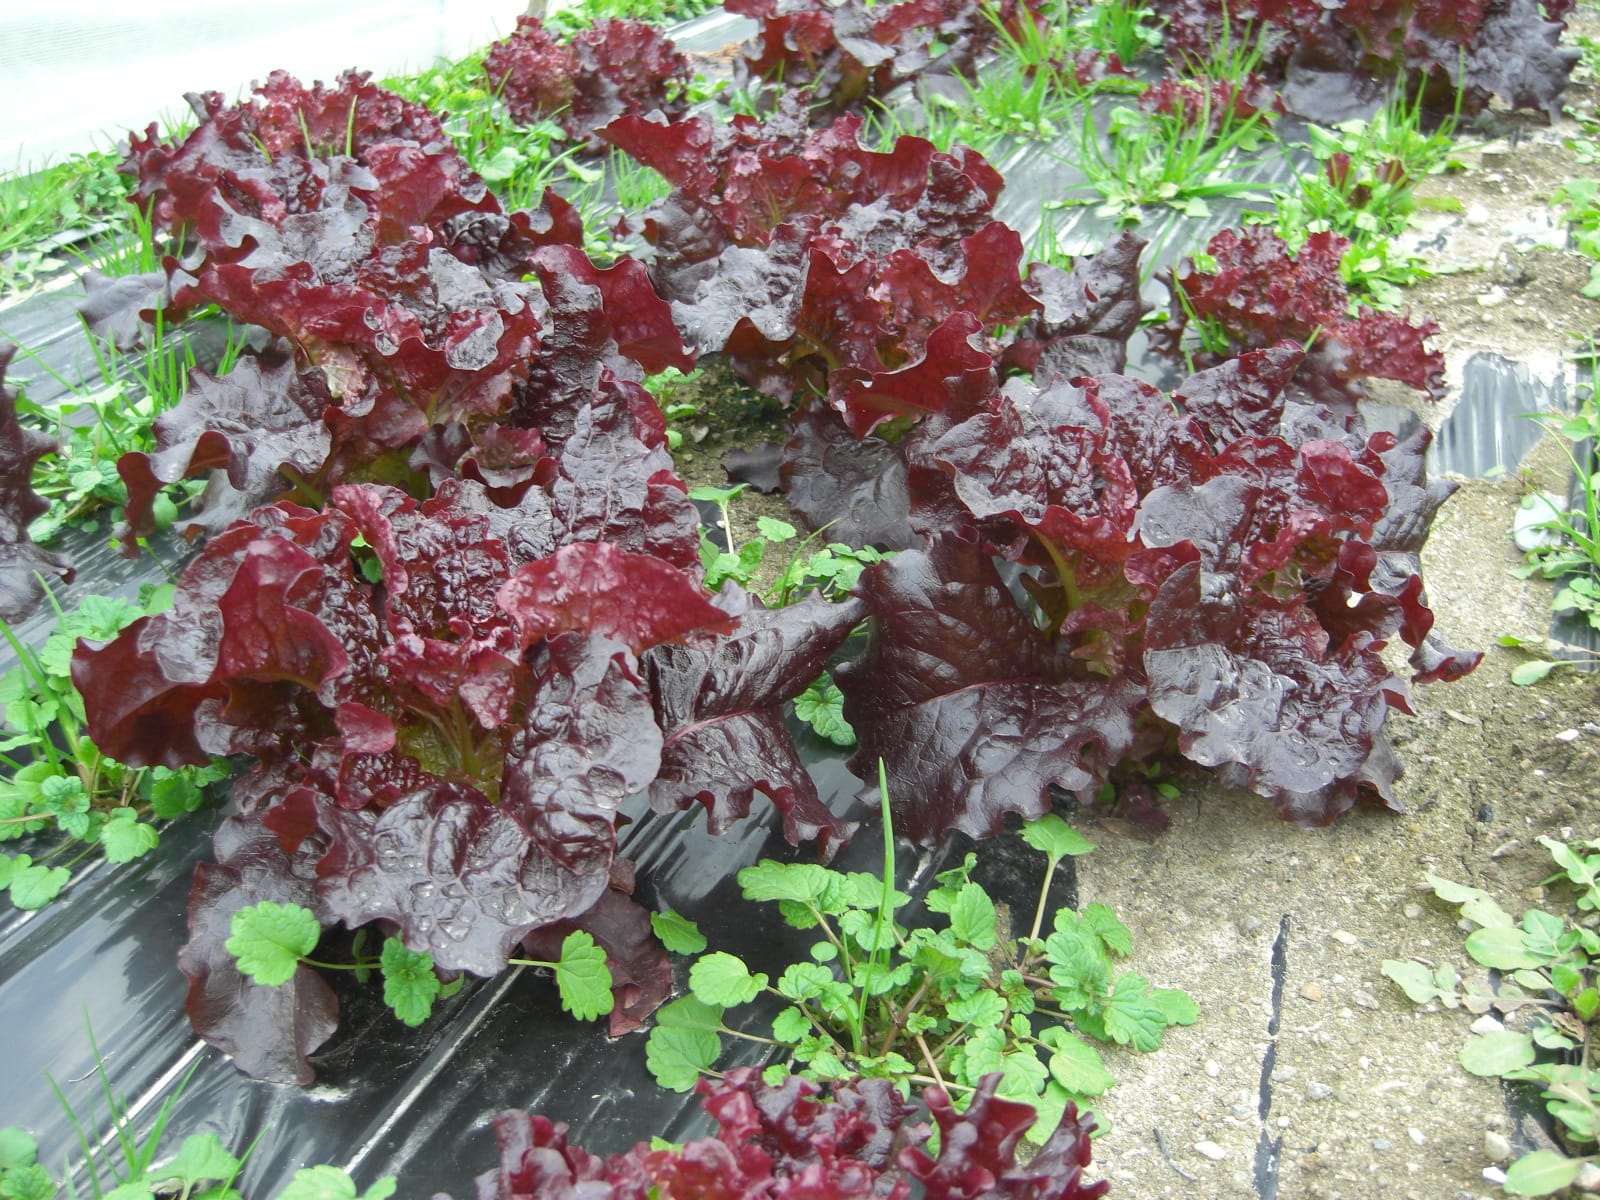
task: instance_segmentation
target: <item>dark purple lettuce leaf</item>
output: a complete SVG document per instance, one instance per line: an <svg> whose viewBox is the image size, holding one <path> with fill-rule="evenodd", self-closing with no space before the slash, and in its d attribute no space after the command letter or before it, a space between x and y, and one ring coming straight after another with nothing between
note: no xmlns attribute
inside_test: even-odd
<svg viewBox="0 0 1600 1200"><path fill-rule="evenodd" d="M690 577L662 559L618 549L613 543L577 543L563 547L550 557L522 566L495 594L496 604L516 622L523 647L573 630L620 642L637 655L650 647L677 640L692 631L709 630L731 633L739 621L707 600L701 587Z"/></svg>
<svg viewBox="0 0 1600 1200"><path fill-rule="evenodd" d="M717 834L748 814L757 790L778 808L790 844L816 839L821 855L829 855L851 836L854 826L836 820L822 802L786 728L783 708L821 674L829 658L866 614L858 600L835 604L813 595L785 607L769 610L730 583L719 598L722 608L739 618L738 629L706 645L656 647L642 659L664 740L661 769L650 789L651 805L659 812L682 811L697 802L706 808L708 829Z"/></svg>
<svg viewBox="0 0 1600 1200"><path fill-rule="evenodd" d="M152 430L158 449L154 454L131 451L118 459L117 470L129 492L124 519L128 537L148 536L156 527L150 507L164 485L221 471L226 477L208 486L195 514L181 529L189 536L217 532L292 488L283 471L308 478L318 475L331 450L331 437L322 415L333 402L320 372L302 371L283 353L245 353L226 377L195 369L180 404L157 417Z"/></svg>
<svg viewBox="0 0 1600 1200"><path fill-rule="evenodd" d="M906 462L895 444L873 436L859 441L832 409L813 403L794 418L788 443L784 446L780 476L788 503L814 530L826 528L828 537L852 545L906 550L916 543L911 526Z"/></svg>
<svg viewBox="0 0 1600 1200"><path fill-rule="evenodd" d="M1070 271L1040 263L1030 264L1026 287L1038 300L1043 311L1023 322L1006 341L1001 365L1030 373L1040 385L1050 376L1066 379L1123 372L1126 365L1127 345L1149 308L1140 293L1139 259L1145 242L1124 231L1097 254L1076 259Z"/></svg>
<svg viewBox="0 0 1600 1200"><path fill-rule="evenodd" d="M998 37L989 10L968 0L909 0L877 5L856 0L828 4L810 0L735 0L728 10L759 21L761 27L736 64L739 77L780 81L787 89L801 89L811 103L832 109L857 108L904 82L934 73L970 73L980 52ZM996 21L1013 19L1017 5L1008 4L993 14Z"/></svg>
<svg viewBox="0 0 1600 1200"><path fill-rule="evenodd" d="M1304 607L1253 606L1228 581L1194 564L1178 569L1163 585L1149 609L1145 661L1153 710L1180 728L1179 744L1186 757L1205 766L1241 765L1246 784L1259 793L1276 797L1284 817L1323 825L1354 805L1359 784L1371 789L1398 811L1391 787L1397 774L1381 735L1390 692L1396 688L1372 638L1348 640L1335 653L1314 613Z"/></svg>
<svg viewBox="0 0 1600 1200"><path fill-rule="evenodd" d="M263 901L313 906L308 855L287 856L274 836L249 817L232 817L223 822L214 837L217 862L198 865L189 898L188 919L189 938L179 952L179 966L189 981L185 1008L198 1035L233 1058L237 1066L251 1076L272 1082L308 1085L316 1077L308 1057L332 1036L337 1026L339 1005L331 989L313 969L301 964L288 982L276 988L258 984L241 974L225 943L231 935L232 916L240 909Z"/></svg>
<svg viewBox="0 0 1600 1200"><path fill-rule="evenodd" d="M1326 120L1326 111L1306 106L1308 98L1344 99L1338 94L1369 86L1373 80L1399 81L1412 92L1420 90L1430 108L1447 114L1458 102L1465 113L1481 112L1495 95L1513 107L1542 110L1554 121L1561 113L1561 97L1579 55L1558 45L1569 3L1540 4L1537 0L1348 0L1336 5L1301 0L1160 0L1157 9L1171 15L1167 44L1180 55L1209 53L1232 22L1253 21L1267 29L1265 66L1298 82L1284 94L1293 107L1306 115Z"/></svg>
<svg viewBox="0 0 1600 1200"><path fill-rule="evenodd" d="M685 106L683 95L689 81L689 63L657 27L634 20L599 20L564 44L546 31L537 16L519 16L515 33L490 47L483 64L492 91L501 96L515 121L531 125L546 117L558 121L569 136L580 141L592 139L595 130L624 113L681 112Z"/></svg>
<svg viewBox="0 0 1600 1200"><path fill-rule="evenodd" d="M997 1076L986 1076L961 1112L957 1113L944 1089L929 1087L922 1096L939 1129L940 1139L938 1157L931 1157L921 1145L908 1148L897 1159L899 1165L922 1184L927 1200L961 1200L991 1195L1017 1200L1083 1200L1104 1195L1111 1186L1106 1180L1089 1185L1081 1177L1091 1160L1091 1136L1096 1124L1091 1115L1080 1116L1070 1101L1059 1124L1039 1151L1025 1164L1016 1163L1016 1150L1036 1117L1031 1106L995 1096Z"/></svg>
<svg viewBox="0 0 1600 1200"><path fill-rule="evenodd" d="M952 533L933 538L926 551L907 551L864 572L859 591L874 619L865 653L835 673L860 744L850 766L862 778L874 776L880 757L888 767L896 827L921 845L935 845L953 828L979 838L997 833L1008 812L1031 818L1049 810L1049 786L1092 795L1135 742L1135 717L1144 700L1143 682L1133 670L1112 678L1094 675L1072 656L1068 643L1048 638L1018 606L982 546Z"/></svg>
<svg viewBox="0 0 1600 1200"><path fill-rule="evenodd" d="M1206 252L1215 260L1215 272L1202 272L1186 259L1172 285L1179 294L1172 308L1180 314L1166 332L1173 350L1187 322L1198 318L1227 336L1238 350L1262 349L1286 340L1313 346L1302 371L1347 390L1366 378L1393 379L1438 398L1445 393L1443 356L1426 348L1423 340L1439 331L1430 321L1416 326L1403 316L1362 308L1350 318L1350 300L1339 267L1349 242L1332 233L1311 233L1298 253L1292 256L1283 240L1266 226L1248 226L1242 231L1223 230L1209 241Z"/></svg>
<svg viewBox="0 0 1600 1200"><path fill-rule="evenodd" d="M965 1112L957 1115L943 1089L929 1087L923 1099L941 1129L937 1157L924 1149L931 1131L917 1105L906 1102L886 1080L868 1080L836 1086L822 1099L817 1085L791 1075L778 1085L765 1085L754 1070L738 1067L715 1084L700 1081L704 1107L719 1126L717 1135L677 1147L652 1149L643 1141L627 1152L601 1160L569 1142L567 1126L515 1110L500 1113L494 1124L500 1164L476 1180L476 1195L509 1200L645 1200L649 1197L694 1197L698 1200L863 1200L905 1200L915 1187L930 1200L1091 1200L1106 1194L1107 1182L1087 1183L1081 1176L1090 1161L1094 1120L1069 1103L1062 1119L1036 1157L1026 1165L1016 1163L1016 1147L1035 1117L1031 1107L994 1097L999 1075L985 1077Z"/></svg>
<svg viewBox="0 0 1600 1200"><path fill-rule="evenodd" d="M686 571L699 572L699 518L666 448L665 423L653 399L639 384L606 378L583 406L576 409L555 461L540 473L562 544L607 541L627 550L655 556Z"/></svg>
<svg viewBox="0 0 1600 1200"><path fill-rule="evenodd" d="M0 621L15 623L24 619L43 600L47 580L71 581L74 573L65 560L36 546L29 537L29 525L48 510L50 504L32 489L32 472L39 458L58 449L55 440L40 432L23 427L16 418L17 390L5 385L5 373L17 349L9 345L0 350Z"/></svg>

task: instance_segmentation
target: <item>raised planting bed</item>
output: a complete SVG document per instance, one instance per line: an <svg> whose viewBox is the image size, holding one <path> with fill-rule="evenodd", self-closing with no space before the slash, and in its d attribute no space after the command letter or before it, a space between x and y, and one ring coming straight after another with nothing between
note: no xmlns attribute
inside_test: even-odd
<svg viewBox="0 0 1600 1200"><path fill-rule="evenodd" d="M673 28L531 19L488 53L381 87L355 74L315 87L278 75L242 101L197 96L194 129L134 135L124 171L144 224L118 247L96 225L87 298L27 268L0 324L23 348L7 364L0 592L11 637L0 945L0 1049L18 1086L0 1121L4 1195L140 1182L121 1193L366 1194L484 1195L564 1195L575 1178L622 1195L826 1194L1319 1196L1553 1194L1594 1177L1592 1051L1600 729L1586 665L1591 387L1579 357L1593 323L1584 165L1594 107L1580 9L1499 2L1447 20L1423 6L1288 10L1259 28L1214 4L1030 8L740 4ZM1574 498L1531 561L1510 540L1529 491ZM1333 127L1335 94L1361 117Z"/></svg>

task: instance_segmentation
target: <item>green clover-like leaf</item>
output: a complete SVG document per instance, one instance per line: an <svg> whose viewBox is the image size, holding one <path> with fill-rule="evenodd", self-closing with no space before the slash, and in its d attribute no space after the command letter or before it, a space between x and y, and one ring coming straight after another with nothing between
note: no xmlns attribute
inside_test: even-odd
<svg viewBox="0 0 1600 1200"><path fill-rule="evenodd" d="M606 962L605 951L595 943L591 934L581 930L568 933L563 941L560 960L555 967L555 974L563 1008L582 1021L592 1019L611 1012L614 1006L612 987L613 979Z"/></svg>
<svg viewBox="0 0 1600 1200"><path fill-rule="evenodd" d="M728 1007L749 1002L758 996L768 981L765 974L751 973L743 962L733 955L720 951L701 957L690 969L689 981L691 990L697 998L708 1004Z"/></svg>
<svg viewBox="0 0 1600 1200"><path fill-rule="evenodd" d="M343 1169L327 1165L299 1168L276 1200L387 1200L396 1190L396 1177L386 1177L375 1182L364 1195L359 1195L355 1183Z"/></svg>
<svg viewBox="0 0 1600 1200"><path fill-rule="evenodd" d="M716 1033L721 1029L724 1012L723 1007L706 1004L691 995L682 997L660 1008L655 1015L655 1023L658 1028L681 1028Z"/></svg>
<svg viewBox="0 0 1600 1200"><path fill-rule="evenodd" d="M972 996L951 1000L946 1009L951 1021L983 1027L997 1026L1005 1014L1005 1003L999 995L992 991L985 989L975 992Z"/></svg>
<svg viewBox="0 0 1600 1200"><path fill-rule="evenodd" d="M268 986L280 986L293 976L301 958L312 953L321 935L321 926L313 912L301 905L262 901L234 912L230 926L231 934L224 946L237 960L239 971L256 982Z"/></svg>
<svg viewBox="0 0 1600 1200"><path fill-rule="evenodd" d="M1028 845L1047 855L1052 864L1057 863L1064 857L1081 855L1091 851L1096 847L1054 813L1048 813L1036 819L1023 824L1020 834Z"/></svg>
<svg viewBox="0 0 1600 1200"><path fill-rule="evenodd" d="M1084 907L1079 915L1082 924L1094 932L1114 956L1125 957L1132 952L1131 933L1108 906L1101 903L1093 903Z"/></svg>
<svg viewBox="0 0 1600 1200"><path fill-rule="evenodd" d="M993 901L978 883L968 882L960 889L950 909L951 932L962 942L983 951L992 950L996 941L997 914Z"/></svg>
<svg viewBox="0 0 1600 1200"><path fill-rule="evenodd" d="M153 826L138 820L137 814L130 808L117 808L110 813L99 831L99 841L104 848L107 861L114 863L129 862L147 853L159 843L159 834Z"/></svg>
<svg viewBox="0 0 1600 1200"><path fill-rule="evenodd" d="M1053 1027L1044 1031L1040 1038L1051 1050L1048 1069L1053 1078L1070 1093L1080 1096L1102 1095L1116 1080L1106 1068L1097 1050L1089 1043L1060 1027Z"/></svg>
<svg viewBox="0 0 1600 1200"><path fill-rule="evenodd" d="M1105 1026L1112 1039L1120 1043L1133 1045L1137 1050L1149 1052L1159 1047L1166 1022L1162 1008L1151 998L1148 981L1133 972L1125 972L1117 977L1104 1012Z"/></svg>
<svg viewBox="0 0 1600 1200"><path fill-rule="evenodd" d="M812 1031L811 1022L799 1008L790 1007L782 1010L772 1022L772 1037L781 1042L791 1044L796 1043Z"/></svg>
<svg viewBox="0 0 1600 1200"><path fill-rule="evenodd" d="M0 887L9 887L13 904L19 909L37 910L55 899L70 880L70 871L64 867L49 868L33 865L31 856L20 854L0 861Z"/></svg>
<svg viewBox="0 0 1600 1200"><path fill-rule="evenodd" d="M830 678L824 676L814 682L794 700L796 717L807 723L821 737L840 747L853 747L857 740L855 732L843 715L843 693Z"/></svg>
<svg viewBox="0 0 1600 1200"><path fill-rule="evenodd" d="M37 1157L37 1144L35 1139L23 1129L15 1126L0 1128L0 1171L4 1171L33 1165Z"/></svg>
<svg viewBox="0 0 1600 1200"><path fill-rule="evenodd" d="M54 1181L44 1167L38 1164L6 1168L0 1175L0 1196L7 1200L54 1200L57 1188Z"/></svg>
<svg viewBox="0 0 1600 1200"><path fill-rule="evenodd" d="M231 1179L241 1167L241 1161L229 1152L215 1134L194 1134L185 1138L177 1155L157 1172L162 1179L180 1181L186 1190L203 1181Z"/></svg>
<svg viewBox="0 0 1600 1200"><path fill-rule="evenodd" d="M701 1072L715 1062L720 1050L720 1040L716 1034L697 1029L657 1025L650 1033L646 1047L646 1065L659 1085L672 1091L685 1092L692 1090Z"/></svg>
<svg viewBox="0 0 1600 1200"><path fill-rule="evenodd" d="M671 953L685 955L699 954L707 947L707 941L694 921L669 908L663 911L652 913L650 917L653 930L664 947Z"/></svg>
<svg viewBox="0 0 1600 1200"><path fill-rule="evenodd" d="M401 1022L411 1027L419 1026L428 1019L441 988L430 953L409 950L400 938L387 937L380 953L380 965L384 979L384 1000Z"/></svg>

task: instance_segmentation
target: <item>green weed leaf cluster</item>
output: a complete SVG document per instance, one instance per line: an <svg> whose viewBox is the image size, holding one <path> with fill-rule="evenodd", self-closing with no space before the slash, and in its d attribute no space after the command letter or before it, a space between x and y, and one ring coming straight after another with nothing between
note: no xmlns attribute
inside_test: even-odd
<svg viewBox="0 0 1600 1200"><path fill-rule="evenodd" d="M0 887L18 908L38 909L55 899L70 882L73 865L97 851L112 863L130 862L158 846L160 835L154 822L179 818L204 803L206 786L227 776L223 763L181 770L129 768L102 755L85 732L83 702L71 680L71 657L78 640L106 641L135 620L171 605L172 588L145 588L138 601L87 595L71 613L58 611L58 624L38 651L24 645L0 622L0 631L20 662L0 680L0 833L0 843L26 841L28 852L0 853Z"/></svg>
<svg viewBox="0 0 1600 1200"><path fill-rule="evenodd" d="M323 969L354 971L362 983L376 971L382 977L384 1001L404 1025L418 1027L432 1016L435 1001L452 996L462 985L462 977L442 979L430 954L409 949L399 937L387 936L376 958L363 952L364 936L358 934L353 962L330 963L311 958L321 935L321 925L313 911L301 905L262 901L235 911L225 946L241 974L256 983L273 988L289 982L302 964ZM563 1009L583 1021L609 1014L614 1006L613 981L604 950L587 931L568 932L556 961L510 958L510 964L546 968L553 972ZM657 914L655 925L658 935L681 946L695 945L698 935L691 924L675 914Z"/></svg>
<svg viewBox="0 0 1600 1200"><path fill-rule="evenodd" d="M1506 1191L1517 1196L1544 1196L1560 1191L1575 1181L1585 1162L1600 1162L1600 1052L1595 1035L1600 1013L1600 839L1570 844L1540 837L1560 871L1546 881L1570 884L1574 897L1572 911L1561 915L1534 908L1513 919L1487 892L1427 874L1429 887L1476 927L1464 944L1474 962L1503 973L1497 991L1484 982L1466 981L1450 966L1412 960L1383 962L1383 970L1416 1004L1461 1008L1476 1014L1499 1013L1506 1028L1474 1034L1459 1051L1460 1065L1473 1074L1535 1084L1565 1145L1563 1151L1543 1150L1520 1157L1507 1171Z"/></svg>
<svg viewBox="0 0 1600 1200"><path fill-rule="evenodd" d="M1154 1051L1168 1026L1193 1023L1200 1013L1190 997L1118 966L1133 948L1130 933L1104 904L1057 912L1043 924L1050 877L1063 858L1087 853L1093 845L1054 815L1024 825L1023 838L1046 857L1045 878L1030 932L1020 936L1010 928L1010 918L971 876L976 857L941 875L924 901L930 920L911 929L896 917L912 900L884 882L892 877L892 853L884 876L836 871L814 864L765 861L738 873L745 900L777 906L786 925L816 934L807 959L789 964L774 978L723 950L702 954L688 969L689 994L661 1009L647 1046L647 1063L661 1086L686 1091L721 1058L724 1037L769 1043L780 1057L766 1071L773 1082L793 1070L817 1082L863 1076L945 1086L957 1099L972 1092L986 1073L1002 1073L1000 1094L1033 1105L1042 1114L1035 1130L1052 1130L1068 1100L1082 1104L1114 1083L1094 1042ZM761 1002L763 1013L730 1014Z"/></svg>

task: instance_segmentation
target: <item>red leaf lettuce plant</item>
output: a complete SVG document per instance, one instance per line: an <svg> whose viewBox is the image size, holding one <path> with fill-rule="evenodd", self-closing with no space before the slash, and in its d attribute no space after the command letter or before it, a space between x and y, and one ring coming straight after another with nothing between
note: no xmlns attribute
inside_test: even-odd
<svg viewBox="0 0 1600 1200"><path fill-rule="evenodd" d="M128 525L133 536L147 531L156 490L179 477L217 473L188 532L217 532L259 504L287 495L316 508L338 484L373 480L397 484L421 499L446 477L467 476L511 492L529 487L540 462L565 441L596 388L633 388L644 372L692 365L640 265L627 259L601 271L581 253L582 224L566 203L548 194L543 212L507 214L451 146L433 114L348 74L335 87L305 89L279 73L249 102L226 109L215 95L194 100L203 122L181 145L135 138L128 165L158 221L192 247L182 263L169 259L172 317L209 303L276 336L274 348L246 358L226 380L198 374L182 403L156 423L157 452L124 456L118 468L129 488ZM628 402L641 412L654 406L636 395ZM693 521L687 500L679 501L679 518Z"/></svg>
<svg viewBox="0 0 1600 1200"><path fill-rule="evenodd" d="M865 778L881 756L888 763L898 825L922 845L937 842L952 828L980 837L997 832L1007 811L1030 817L1048 810L1052 786L1092 800L1110 782L1136 807L1149 801L1148 781L1190 763L1217 768L1221 779L1273 799L1283 817L1327 823L1365 797L1397 807L1391 787L1399 771L1381 731L1389 708L1409 711L1405 684L1387 669L1379 652L1396 635L1411 646L1415 682L1456 678L1479 661L1434 641L1416 558L1434 512L1454 488L1421 478L1425 433L1399 445L1389 433L1367 435L1352 401L1335 406L1290 385L1304 357L1298 346L1282 343L1195 375L1169 395L1119 375L1011 383L963 419L928 422L912 487L911 521L925 534L925 546L867 569L858 588L874 617L866 652L835 673L860 744L851 766Z"/></svg>
<svg viewBox="0 0 1600 1200"><path fill-rule="evenodd" d="M942 1089L929 1086L922 1098L940 1133L936 1154L927 1149L931 1129L887 1080L869 1080L836 1088L824 1100L815 1085L792 1075L779 1086L763 1085L753 1070L738 1068L716 1084L700 1084L705 1109L720 1126L716 1136L656 1149L641 1143L628 1152L601 1159L568 1142L567 1126L511 1109L494 1119L500 1165L476 1179L475 1194L514 1200L551 1200L578 1195L597 1200L644 1200L655 1196L727 1200L758 1195L779 1200L905 1200L914 1193L930 1200L1089 1200L1106 1194L1109 1184L1082 1179L1091 1157L1092 1118L1078 1115L1072 1105L1038 1153L1024 1164L1016 1162L1016 1147L1035 1117L1030 1107L994 1097L994 1075L960 1114Z"/></svg>
<svg viewBox="0 0 1600 1200"><path fill-rule="evenodd" d="M618 961L612 973L651 983L612 1012L613 1030L626 1031L667 994L666 962L652 942L605 938L607 891L628 891L632 874L616 856L615 826L623 799L650 786L652 804L667 812L706 802L716 823L744 813L758 788L784 809L793 834L836 839L847 833L801 785L792 745L767 713L803 689L861 616L859 604L816 602L753 615L731 642L708 644L709 633L735 631L750 602L730 588L712 604L693 573L657 554L602 537L613 528L531 489L516 508L500 508L475 481L449 481L424 503L382 485L340 485L322 512L280 501L213 537L183 575L172 610L137 622L102 650L81 646L72 666L98 745L127 762L175 766L217 754L250 756L256 765L233 786L237 812L217 838L218 863L197 872L181 965L191 981L188 1009L198 1031L255 1075L309 1081L307 1055L333 1031L337 1007L330 989L306 966L282 989L245 982L224 947L234 911L264 900L310 908L324 926L381 923L443 971L495 975L515 946L564 921L589 929ZM747 767L717 744L760 736L771 742L762 761ZM720 766L737 795L716 801L699 783ZM645 654L660 643L700 639L667 660ZM740 703L717 707L730 690Z"/></svg>
<svg viewBox="0 0 1600 1200"><path fill-rule="evenodd" d="M589 142L597 129L625 113L681 112L690 75L688 62L656 26L633 20L598 21L565 42L552 35L537 17L521 16L513 34L490 47L483 64L491 89L501 96L514 120L528 126L553 117L572 139Z"/></svg>
<svg viewBox="0 0 1600 1200"><path fill-rule="evenodd" d="M968 149L946 155L921 138L902 137L888 153L867 150L858 143L859 119L848 115L815 132L792 97L765 123L741 116L723 127L693 118L670 123L630 116L608 126L603 136L671 181L675 191L637 219L650 248L650 273L687 341L701 352L721 351L741 378L798 409L784 469L790 504L816 526L831 522L834 535L846 541L906 545L904 482L908 454L886 441L861 442L876 429L897 437L926 415L969 406L992 390L997 369L1050 367L1068 374L1120 369L1143 308L1138 292L1138 242L1126 237L1071 272L1039 263L1023 271L1021 237L990 215L1003 181L982 156Z"/></svg>
<svg viewBox="0 0 1600 1200"><path fill-rule="evenodd" d="M1168 46L1180 54L1204 55L1229 30L1250 27L1264 34L1269 66L1289 78L1286 99L1294 110L1325 117L1327 105L1348 106L1352 97L1377 97L1398 79L1412 92L1425 87L1430 108L1450 112L1459 92L1464 113L1479 113L1495 95L1513 107L1543 110L1554 120L1561 113L1561 97L1580 52L1558 45L1573 0L1467 0L1454 4L1423 0L1160 0L1152 6L1169 17Z"/></svg>

